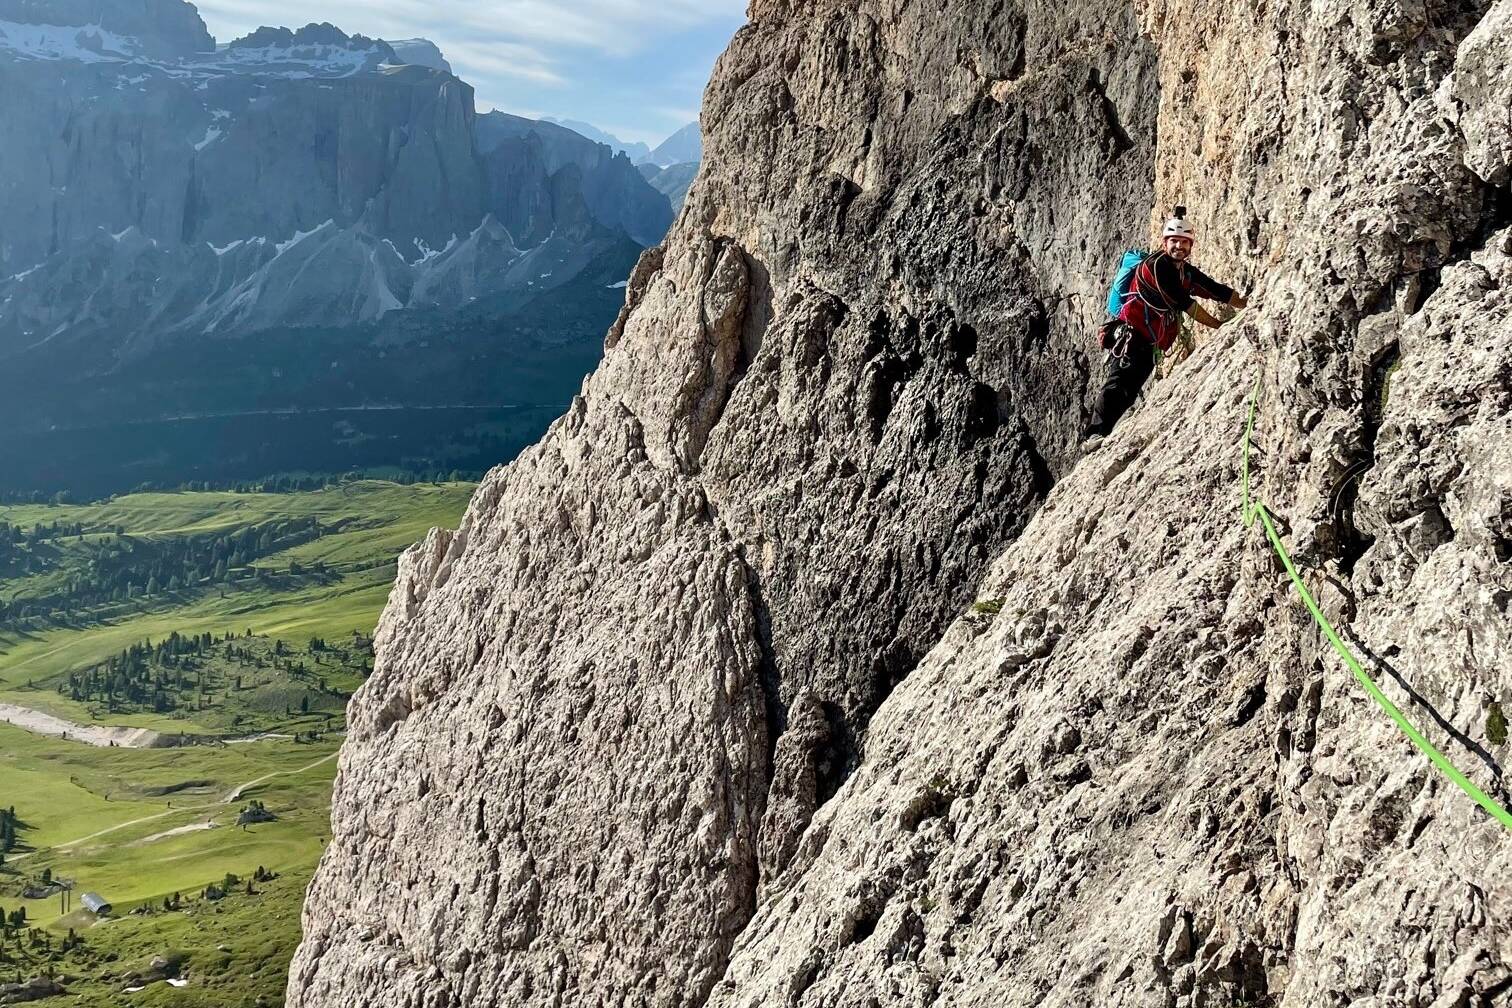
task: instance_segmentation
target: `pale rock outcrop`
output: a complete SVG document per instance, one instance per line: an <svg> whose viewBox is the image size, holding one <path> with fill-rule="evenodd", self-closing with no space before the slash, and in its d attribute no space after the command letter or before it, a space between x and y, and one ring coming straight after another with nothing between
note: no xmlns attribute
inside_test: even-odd
<svg viewBox="0 0 1512 1008"><path fill-rule="evenodd" d="M543 443L484 482L455 540L439 533L407 559L381 628L376 675L354 701L327 853L312 889L289 986L292 1005L819 1005L1483 1006L1512 992L1512 838L1430 767L1361 692L1296 599L1268 544L1241 522L1241 447L1251 387L1259 387L1253 480L1310 583L1393 697L1482 786L1496 788L1505 740L1485 727L1493 706L1507 704L1512 446L1512 233L1503 166L1507 0L1429 8L1380 0L1272 8L1204 2L933 4L755 2L705 95L706 162L666 248L642 259L603 365ZM1197 347L1093 455L1076 449L1100 366L1087 352L1115 253L1177 201L1203 226L1199 262L1254 294L1253 309Z"/></svg>
<svg viewBox="0 0 1512 1008"><path fill-rule="evenodd" d="M1509 162L1512 158L1512 112L1505 98L1512 90L1512 61L1507 60L1506 41L1512 33L1512 8L1499 4L1492 7L1460 46L1451 83L1451 92L1467 147L1465 164L1486 182L1503 187L1509 183Z"/></svg>

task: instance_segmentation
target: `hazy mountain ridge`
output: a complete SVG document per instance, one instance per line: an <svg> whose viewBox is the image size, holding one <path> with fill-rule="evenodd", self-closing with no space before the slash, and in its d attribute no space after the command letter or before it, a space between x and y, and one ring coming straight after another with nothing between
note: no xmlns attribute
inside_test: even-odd
<svg viewBox="0 0 1512 1008"><path fill-rule="evenodd" d="M589 123L581 121L548 116L543 121L559 125L593 141L607 145L617 152L624 153L636 164L640 164L651 155L651 147L645 143L638 141L631 142L623 141L616 136Z"/></svg>
<svg viewBox="0 0 1512 1008"><path fill-rule="evenodd" d="M556 124L627 155L638 166L653 165L663 169L682 164L695 163L701 160L703 151L701 127L696 121L679 129L653 149L644 143L627 143L589 123L547 117L544 121Z"/></svg>
<svg viewBox="0 0 1512 1008"><path fill-rule="evenodd" d="M476 229L414 259L406 259L391 241L328 222L277 243L258 237L216 248L208 244L162 246L133 228L112 236L101 232L19 276L0 281L0 343L32 350L54 341L76 348L95 340L94 350L112 350L119 359L138 357L178 338L222 337L283 327L331 328L377 321L388 313L413 308L450 308L487 295L548 291L575 278L577 249L593 246L592 233L551 237L522 252L508 230L490 213Z"/></svg>
<svg viewBox="0 0 1512 1008"><path fill-rule="evenodd" d="M674 165L699 162L703 155L703 144L700 124L695 122L687 125L670 136L653 150L647 160L664 168Z"/></svg>
<svg viewBox="0 0 1512 1008"><path fill-rule="evenodd" d="M545 219L532 219L521 209L512 214L508 208L535 201L542 187L520 184L519 172L535 170L553 179L570 180L570 190L581 195L585 210L595 221L618 227L645 247L659 243L671 221L659 201L646 192L628 158L589 141L565 127L494 111L478 117L475 132L480 153L489 167L490 203L504 208L504 219L520 230L527 243L545 227ZM561 203L569 190L561 190L555 201Z"/></svg>
<svg viewBox="0 0 1512 1008"><path fill-rule="evenodd" d="M677 164L664 168L649 162L638 166L641 173L653 187L667 196L674 210L680 210L685 201L689 190L697 175L700 165L696 162Z"/></svg>

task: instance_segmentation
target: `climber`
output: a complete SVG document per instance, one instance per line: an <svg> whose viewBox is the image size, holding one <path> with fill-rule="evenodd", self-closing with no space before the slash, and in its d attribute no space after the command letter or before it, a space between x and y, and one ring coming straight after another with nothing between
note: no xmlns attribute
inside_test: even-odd
<svg viewBox="0 0 1512 1008"><path fill-rule="evenodd" d="M1160 252L1127 254L1109 301L1110 319L1102 328L1102 345L1110 351L1111 366L1085 446L1095 449L1131 406L1155 368L1157 350L1163 353L1171 347L1180 331L1180 314L1184 312L1205 326L1216 328L1224 322L1197 303L1195 297L1224 302L1236 309L1245 308L1248 300L1230 287L1213 280L1189 263L1196 232L1186 219L1186 208L1178 206L1163 228Z"/></svg>

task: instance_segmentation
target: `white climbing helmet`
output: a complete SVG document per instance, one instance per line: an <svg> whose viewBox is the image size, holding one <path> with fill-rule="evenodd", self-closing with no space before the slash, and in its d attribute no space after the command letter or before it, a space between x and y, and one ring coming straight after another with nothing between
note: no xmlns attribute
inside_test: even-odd
<svg viewBox="0 0 1512 1008"><path fill-rule="evenodd" d="M1172 237L1182 237L1195 242L1195 230L1186 219L1186 206L1177 206L1171 219L1167 220L1162 231L1162 240Z"/></svg>

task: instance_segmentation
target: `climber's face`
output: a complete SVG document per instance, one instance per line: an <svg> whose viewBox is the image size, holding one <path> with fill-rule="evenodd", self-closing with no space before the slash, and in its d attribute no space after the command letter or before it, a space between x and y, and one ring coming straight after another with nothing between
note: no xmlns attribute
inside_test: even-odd
<svg viewBox="0 0 1512 1008"><path fill-rule="evenodd" d="M1189 258L1193 245L1191 238L1179 236L1170 236L1165 239L1164 246L1166 253L1178 261L1185 261Z"/></svg>

